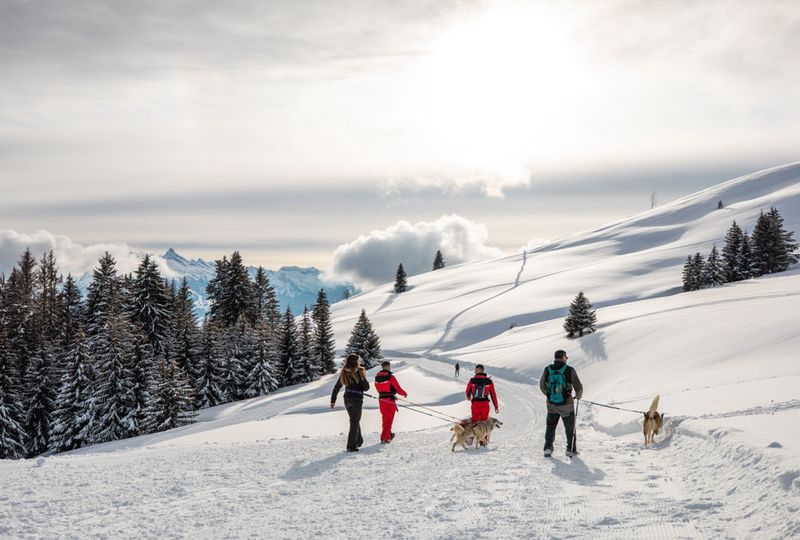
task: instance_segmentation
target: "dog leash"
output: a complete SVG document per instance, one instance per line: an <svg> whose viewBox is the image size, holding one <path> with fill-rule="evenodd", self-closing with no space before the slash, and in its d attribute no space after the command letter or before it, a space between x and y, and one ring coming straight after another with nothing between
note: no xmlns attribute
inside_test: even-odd
<svg viewBox="0 0 800 540"><path fill-rule="evenodd" d="M646 411L635 410L619 407L607 404L600 403L585 399L581 399L577 401L583 401L587 403L606 408L625 411L640 414L646 414Z"/></svg>
<svg viewBox="0 0 800 540"><path fill-rule="evenodd" d="M439 416L435 416L426 412L418 410L406 405L398 404L393 400L386 398L380 398L373 395L365 392L361 392L350 390L346 390L346 393L356 394L368 397L374 399L378 401L384 401L388 403L393 403L395 406L404 408L417 413L450 423L452 421L448 418L443 418L442 416L448 416L443 413L439 413L438 411L432 411L441 416ZM460 422L462 420L456 419Z"/></svg>
<svg viewBox="0 0 800 540"><path fill-rule="evenodd" d="M456 421L460 422L464 419L457 418L448 414L440 412L428 407L415 403L401 397L397 397L396 399L404 402L416 407L433 412L442 416L447 417Z"/></svg>

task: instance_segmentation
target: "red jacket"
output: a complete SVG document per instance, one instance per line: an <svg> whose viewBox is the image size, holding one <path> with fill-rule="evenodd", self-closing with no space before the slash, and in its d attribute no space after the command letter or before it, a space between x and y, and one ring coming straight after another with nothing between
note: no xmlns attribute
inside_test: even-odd
<svg viewBox="0 0 800 540"><path fill-rule="evenodd" d="M484 373L478 374L471 378L466 389L466 394L467 398L474 402L484 401L488 402L490 398L496 410L498 407L498 402L494 386L492 380Z"/></svg>
<svg viewBox="0 0 800 540"><path fill-rule="evenodd" d="M407 394L399 384L391 371L383 370L376 374L375 381L375 388L379 393L379 397L382 399L396 399L395 395L398 393L404 397L407 397Z"/></svg>

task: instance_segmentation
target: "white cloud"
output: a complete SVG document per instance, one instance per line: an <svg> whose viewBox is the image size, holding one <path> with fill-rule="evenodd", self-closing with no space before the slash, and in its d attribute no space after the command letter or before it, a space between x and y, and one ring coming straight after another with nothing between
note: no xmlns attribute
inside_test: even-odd
<svg viewBox="0 0 800 540"><path fill-rule="evenodd" d="M432 222L420 222L413 224L403 220L383 230L375 230L337 248L330 273L334 276L350 280L362 287L368 287L393 280L398 264L402 263L409 276L430 271L435 253L438 249L442 251L447 265L503 256L499 249L486 245L489 230L482 224L475 223L457 215L443 216Z"/></svg>
<svg viewBox="0 0 800 540"><path fill-rule="evenodd" d="M0 273L8 274L15 265L24 249L29 248L37 259L50 250L55 254L60 272L64 274L72 274L76 279L95 267L100 257L107 251L116 259L118 272L123 274L135 271L144 253L124 243L103 243L84 245L73 242L68 236L53 234L43 229L31 234L25 234L9 229L0 231ZM163 262L161 257L157 255L156 260L163 275L171 277L172 273Z"/></svg>

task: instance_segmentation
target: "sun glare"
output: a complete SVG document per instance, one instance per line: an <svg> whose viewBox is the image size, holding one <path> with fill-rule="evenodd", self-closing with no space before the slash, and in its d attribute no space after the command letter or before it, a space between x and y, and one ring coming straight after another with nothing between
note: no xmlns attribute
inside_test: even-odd
<svg viewBox="0 0 800 540"><path fill-rule="evenodd" d="M587 72L569 41L567 22L563 14L508 7L493 6L478 16L463 21L444 35L422 67L419 92L425 114L423 130L435 145L448 155L468 156L475 167L489 167L518 162L523 155L527 158L559 152L553 145L559 134L570 126L575 109L572 102L584 89Z"/></svg>

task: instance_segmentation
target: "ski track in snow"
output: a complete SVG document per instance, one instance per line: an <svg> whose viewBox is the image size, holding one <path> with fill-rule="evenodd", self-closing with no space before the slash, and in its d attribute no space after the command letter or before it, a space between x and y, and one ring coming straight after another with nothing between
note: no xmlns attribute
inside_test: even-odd
<svg viewBox="0 0 800 540"><path fill-rule="evenodd" d="M404 538L694 538L786 537L800 533L800 521L774 525L769 517L776 506L798 506L796 477L771 478L768 465L754 452L676 431L645 450L639 433L615 438L593 429L591 413L579 416L578 444L583 454L570 462L563 454L564 434L560 424L554 457L542 458L545 406L534 385L510 381L495 374L504 424L488 449L451 452L446 426L410 433L401 431L394 443L383 447L370 432L360 454L343 453L344 435L264 442L133 448L104 453L69 454L42 459L0 464L4 487L0 496L0 537L7 538L338 538L361 534ZM450 377L451 365L419 358L412 364L439 377ZM395 421L399 432L407 415L415 414L402 408ZM765 484L757 503L747 486ZM709 479L708 467L715 467L716 474Z"/></svg>

